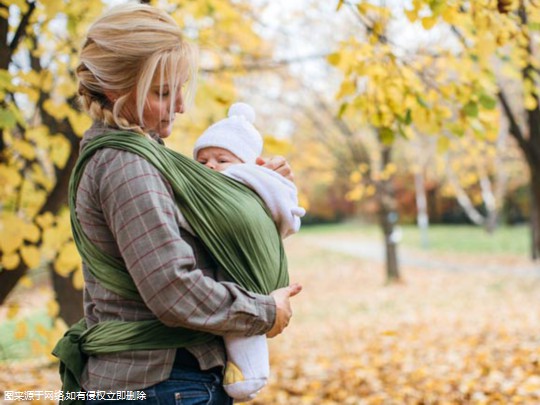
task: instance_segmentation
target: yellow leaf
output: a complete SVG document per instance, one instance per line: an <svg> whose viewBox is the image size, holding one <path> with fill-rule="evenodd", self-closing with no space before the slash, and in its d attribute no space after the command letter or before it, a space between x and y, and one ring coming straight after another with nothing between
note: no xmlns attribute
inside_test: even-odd
<svg viewBox="0 0 540 405"><path fill-rule="evenodd" d="M450 139L444 136L442 136L437 139L437 150L439 153L443 153L447 151L450 145Z"/></svg>
<svg viewBox="0 0 540 405"><path fill-rule="evenodd" d="M33 282L31 278L27 276L23 276L18 283L24 287L28 288L32 287L34 283Z"/></svg>
<svg viewBox="0 0 540 405"><path fill-rule="evenodd" d="M350 176L350 181L353 183L359 183L362 179L362 175L358 170L357 172L356 170L352 172Z"/></svg>
<svg viewBox="0 0 540 405"><path fill-rule="evenodd" d="M389 162L385 168L385 171L388 172L389 175L391 175L397 172L397 167L395 163Z"/></svg>
<svg viewBox="0 0 540 405"><path fill-rule="evenodd" d="M74 242L67 242L61 249L57 259L54 264L54 268L59 275L66 277L73 271L77 268L81 261L78 251Z"/></svg>
<svg viewBox="0 0 540 405"><path fill-rule="evenodd" d="M281 139L271 135L264 135L264 153L271 155L287 155L291 150L292 145L291 142L285 139Z"/></svg>
<svg viewBox="0 0 540 405"><path fill-rule="evenodd" d="M18 340L23 339L27 336L28 332L28 327L26 322L22 321L21 321L16 324L16 325L14 333L14 337Z"/></svg>
<svg viewBox="0 0 540 405"><path fill-rule="evenodd" d="M45 338L48 336L48 329L46 328L41 324L37 324L35 328L36 333L41 336Z"/></svg>
<svg viewBox="0 0 540 405"><path fill-rule="evenodd" d="M45 212L45 213L37 217L36 218L36 223L43 229L50 227L52 225L54 221L54 217L51 212Z"/></svg>
<svg viewBox="0 0 540 405"><path fill-rule="evenodd" d="M20 305L15 303L10 305L9 306L7 313L7 319L12 319L18 314L20 309Z"/></svg>
<svg viewBox="0 0 540 405"><path fill-rule="evenodd" d="M22 230L23 234L23 238L28 241L35 243L39 241L40 235L40 231L38 227L34 224L30 223L25 223Z"/></svg>
<svg viewBox="0 0 540 405"><path fill-rule="evenodd" d="M37 340L35 339L34 338L31 342L31 350L32 354L36 355L40 355L44 354L45 348L43 344Z"/></svg>
<svg viewBox="0 0 540 405"><path fill-rule="evenodd" d="M47 304L47 314L51 317L53 318L57 316L59 312L59 306L56 300L55 299L51 299Z"/></svg>
<svg viewBox="0 0 540 405"><path fill-rule="evenodd" d="M437 21L437 17L436 16L432 16L430 17L423 17L421 21L424 29L429 30L435 25Z"/></svg>
<svg viewBox="0 0 540 405"><path fill-rule="evenodd" d="M360 201L363 197L365 193L365 189L363 185L359 184L351 190L346 194L346 200L354 202L355 201Z"/></svg>
<svg viewBox="0 0 540 405"><path fill-rule="evenodd" d="M26 141L18 139L14 140L14 141L12 145L13 149L19 153L23 157L28 160L33 160L35 157L35 148L33 145Z"/></svg>
<svg viewBox="0 0 540 405"><path fill-rule="evenodd" d="M529 94L525 97L525 101L524 104L526 109L531 111L536 109L538 104L536 99L533 95Z"/></svg>
<svg viewBox="0 0 540 405"><path fill-rule="evenodd" d="M5 165L0 165L0 184L4 185L4 187L9 185L12 188L19 186L22 180L22 176L20 175L18 170L14 167Z"/></svg>
<svg viewBox="0 0 540 405"><path fill-rule="evenodd" d="M444 21L450 24L453 24L457 21L459 16L458 13L454 8L451 7L447 7L442 11L441 15Z"/></svg>
<svg viewBox="0 0 540 405"><path fill-rule="evenodd" d="M68 113L72 110L64 103L57 104L53 100L49 99L43 103L43 107L47 113L48 113L53 117L60 121L70 114Z"/></svg>
<svg viewBox="0 0 540 405"><path fill-rule="evenodd" d="M71 146L68 140L64 136L60 135L55 136L51 137L50 144L50 157L53 163L60 169L64 168L68 158L71 152Z"/></svg>
<svg viewBox="0 0 540 405"><path fill-rule="evenodd" d="M3 255L1 264L4 269L8 270L12 270L16 268L19 264L20 262L20 258L18 254L16 253L8 253L10 254L5 254Z"/></svg>
<svg viewBox="0 0 540 405"><path fill-rule="evenodd" d="M48 128L44 125L40 125L27 129L26 134L27 139L30 140L36 144L38 148L48 148L49 137L50 133Z"/></svg>
<svg viewBox="0 0 540 405"><path fill-rule="evenodd" d="M30 269L35 268L39 266L41 257L40 256L40 251L34 246L25 246L27 247L22 247L20 251L22 259Z"/></svg>
<svg viewBox="0 0 540 405"><path fill-rule="evenodd" d="M341 53L332 53L327 56L327 60L331 65L335 66L339 65L340 59L341 59L340 54Z"/></svg>
<svg viewBox="0 0 540 405"><path fill-rule="evenodd" d="M298 199L299 201L299 206L303 207L304 209L309 210L310 205L309 202L308 197L303 193L299 193Z"/></svg>
<svg viewBox="0 0 540 405"><path fill-rule="evenodd" d="M342 82L341 87L339 91L336 96L337 99L341 99L348 96L353 95L356 91L356 86L354 82L350 80L346 80Z"/></svg>
<svg viewBox="0 0 540 405"><path fill-rule="evenodd" d="M405 14L409 21L413 23L417 20L418 16L417 10L405 10Z"/></svg>
<svg viewBox="0 0 540 405"><path fill-rule="evenodd" d="M76 270L73 276L73 286L78 290L82 290L84 285L84 280L82 270L82 262L79 262L80 264L79 268Z"/></svg>
<svg viewBox="0 0 540 405"><path fill-rule="evenodd" d="M91 126L92 122L90 117L86 114L79 113L74 110L70 110L68 114L68 119L76 135L81 137L87 129Z"/></svg>

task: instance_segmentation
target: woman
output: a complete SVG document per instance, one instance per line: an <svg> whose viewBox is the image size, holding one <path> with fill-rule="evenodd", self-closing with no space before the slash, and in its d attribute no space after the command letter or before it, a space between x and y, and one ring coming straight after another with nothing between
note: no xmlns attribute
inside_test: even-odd
<svg viewBox="0 0 540 405"><path fill-rule="evenodd" d="M178 349L168 348L157 350L129 350L89 357L80 379L80 385L87 391L86 400L97 398L96 392L126 392L145 391L146 403L227 404L232 402L222 389L222 369L226 362L222 336L228 334L277 336L286 327L292 314L289 299L302 289L296 284L273 291L270 295L252 293L225 279L199 237L192 230L175 201L171 184L149 161L138 155L124 150L105 148L98 150L88 159L76 191L76 216L84 233L92 243L108 255L121 259L141 299L129 299L106 288L89 269L88 262L84 267L85 286L84 299L86 324L89 328L110 321L157 321L169 327L190 329L213 335L210 339ZM195 50L183 40L180 29L170 16L149 5L129 4L116 7L101 17L90 27L77 70L80 97L84 108L94 120L93 126L85 133L81 145L82 151L98 137L123 129L157 141L169 137L176 113L184 112L183 85L190 91L195 83ZM267 162L266 166L290 178L290 169L283 159L277 158Z"/></svg>

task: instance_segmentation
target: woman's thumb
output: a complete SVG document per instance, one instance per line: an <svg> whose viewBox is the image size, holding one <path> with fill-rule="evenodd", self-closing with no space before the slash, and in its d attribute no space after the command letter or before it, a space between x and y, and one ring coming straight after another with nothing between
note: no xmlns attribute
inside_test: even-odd
<svg viewBox="0 0 540 405"><path fill-rule="evenodd" d="M292 297L296 295L301 292L302 288L302 286L298 283L292 283L288 288L289 297Z"/></svg>

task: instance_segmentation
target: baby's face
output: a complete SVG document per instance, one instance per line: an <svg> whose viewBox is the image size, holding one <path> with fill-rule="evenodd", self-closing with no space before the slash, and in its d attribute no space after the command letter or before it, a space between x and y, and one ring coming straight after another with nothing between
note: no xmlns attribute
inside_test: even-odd
<svg viewBox="0 0 540 405"><path fill-rule="evenodd" d="M200 163L213 170L220 171L224 170L231 165L243 163L238 157L229 151L225 149L217 147L208 147L200 150L198 152L196 160Z"/></svg>

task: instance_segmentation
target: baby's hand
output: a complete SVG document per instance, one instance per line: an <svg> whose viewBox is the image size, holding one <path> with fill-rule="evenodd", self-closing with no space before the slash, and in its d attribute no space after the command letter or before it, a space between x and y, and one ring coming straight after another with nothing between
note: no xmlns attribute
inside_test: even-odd
<svg viewBox="0 0 540 405"><path fill-rule="evenodd" d="M278 173L290 181L294 181L294 176L292 170L287 161L284 157L280 156L274 156L274 157L267 159L260 157L256 158L256 164L267 168Z"/></svg>

